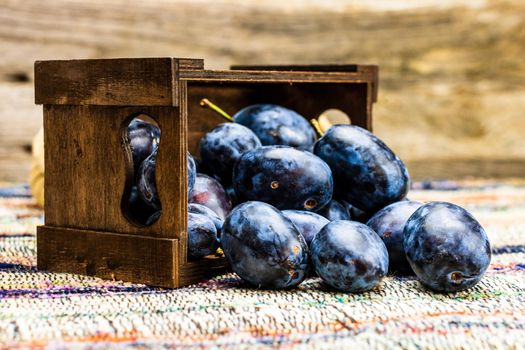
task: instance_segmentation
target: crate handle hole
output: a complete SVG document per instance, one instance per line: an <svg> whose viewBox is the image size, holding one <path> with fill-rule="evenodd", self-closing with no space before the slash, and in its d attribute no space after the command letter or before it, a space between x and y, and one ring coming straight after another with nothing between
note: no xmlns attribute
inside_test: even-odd
<svg viewBox="0 0 525 350"><path fill-rule="evenodd" d="M332 108L324 111L320 113L317 119L321 128L324 133L333 125L338 124L352 124L351 118L348 114L344 112L339 109Z"/></svg>
<svg viewBox="0 0 525 350"><path fill-rule="evenodd" d="M121 210L125 218L134 225L141 227L151 226L159 219L161 212L161 205L156 186L155 174L156 156L161 134L159 125L152 116L142 113L136 113L125 120L121 129L121 141L124 151L125 156L126 180L124 192L121 202Z"/></svg>

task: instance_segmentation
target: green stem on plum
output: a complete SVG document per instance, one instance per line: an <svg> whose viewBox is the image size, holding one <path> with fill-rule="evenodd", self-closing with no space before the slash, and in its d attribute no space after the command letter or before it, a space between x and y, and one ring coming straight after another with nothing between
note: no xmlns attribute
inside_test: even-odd
<svg viewBox="0 0 525 350"><path fill-rule="evenodd" d="M231 122L234 122L234 120L229 114L213 103L206 98L203 98L200 102L200 106L204 108L205 107L209 108L214 111L221 116Z"/></svg>
<svg viewBox="0 0 525 350"><path fill-rule="evenodd" d="M322 129L318 120L314 118L315 119L311 119L310 122L320 137L322 137L324 135L324 131Z"/></svg>

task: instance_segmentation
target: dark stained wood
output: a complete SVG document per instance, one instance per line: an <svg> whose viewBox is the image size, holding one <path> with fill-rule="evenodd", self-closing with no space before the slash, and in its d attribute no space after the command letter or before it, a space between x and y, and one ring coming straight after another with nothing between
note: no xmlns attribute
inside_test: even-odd
<svg viewBox="0 0 525 350"><path fill-rule="evenodd" d="M100 59L86 60L51 61L36 61L35 66L35 100L37 104L95 105L109 105L168 106L172 105L176 92L172 85L173 60L169 58L150 58L146 59L118 59L104 60Z"/></svg>
<svg viewBox="0 0 525 350"><path fill-rule="evenodd" d="M177 156L180 161L176 169L180 169L177 174L178 179L174 181L175 175L170 179L166 179L165 183L171 180L172 182L169 188L177 188L179 197L176 203L177 207L177 212L167 213L163 211L163 216L168 216L175 221L180 230L177 235L179 239L179 248L182 253L180 256L180 260L181 265L187 262L187 220L188 189L187 185L188 181L187 174L188 170L187 166L188 156L188 133L187 86L186 82L178 81L178 89L180 90L179 99L179 107L180 117L178 121L179 133L176 140L171 140L178 144L170 148ZM171 176L170 172L164 172L168 177ZM161 202L165 200L161 196ZM163 142L161 134L161 143ZM169 162L168 158L165 162Z"/></svg>
<svg viewBox="0 0 525 350"><path fill-rule="evenodd" d="M193 70L204 69L204 60L202 59L195 59L177 58L176 60L178 63L178 68L182 70Z"/></svg>
<svg viewBox="0 0 525 350"><path fill-rule="evenodd" d="M175 106L178 99L178 92L174 83L178 69L200 70L204 67L203 60L163 58L146 58L142 59L97 59L53 61L36 61L35 66L35 100L37 104L91 105L146 106Z"/></svg>
<svg viewBox="0 0 525 350"><path fill-rule="evenodd" d="M186 229L185 216L187 199L186 160L181 158L181 151L185 149L184 124L176 107L118 107L96 106L58 106L45 106L44 114L46 170L45 181L45 223L50 226L97 230L170 238L178 238ZM120 142L130 118L140 114L145 114L156 120L162 132L157 159L157 187L163 206L163 214L157 222L149 227L139 227L132 224L124 217L120 205L126 182L126 164L125 153Z"/></svg>
<svg viewBox="0 0 525 350"><path fill-rule="evenodd" d="M274 72L270 71L243 71L239 70L235 71L227 70L189 70L179 72L180 79L191 81L216 82L269 82L273 83L282 82L291 84L304 82L305 83L367 83L374 80L376 76L373 71L353 72L307 72L285 71Z"/></svg>
<svg viewBox="0 0 525 350"><path fill-rule="evenodd" d="M212 256L196 261L187 261L187 159L188 145L193 155L198 155L198 143L203 133L224 121L211 111L200 107L199 101L206 96L232 114L247 105L258 103L275 103L294 109L307 118L315 118L327 109L336 108L348 114L354 124L371 129L374 88L377 84L377 68L357 66L336 71L318 66L316 71L264 71L256 70L216 71L204 70L203 60L161 58L151 59L89 60L36 62L36 102L44 104L45 154L45 226L38 227L38 268L54 271L79 273L167 287L186 285L225 271L228 262L222 257ZM125 208L134 177L131 151L126 129L131 119L142 114L149 116L159 124L161 135L156 166L156 183L163 213L153 225L145 228L126 219Z"/></svg>
<svg viewBox="0 0 525 350"><path fill-rule="evenodd" d="M310 71L319 72L357 72L359 66L356 64L324 64L322 65L232 65L230 68L233 70L244 70L249 71L253 70L272 71L287 71L312 72Z"/></svg>
<svg viewBox="0 0 525 350"><path fill-rule="evenodd" d="M369 131L373 132L372 113L372 106L375 100L374 97L374 83L370 82L366 84L366 120L364 128L368 129Z"/></svg>
<svg viewBox="0 0 525 350"><path fill-rule="evenodd" d="M365 72L369 73L374 77L371 82L373 87L373 102L377 102L378 82L378 66L376 65L339 64L324 64L322 65L235 65L231 66L231 70L242 70L249 71L253 70L258 71L283 71L306 72Z"/></svg>
<svg viewBox="0 0 525 350"><path fill-rule="evenodd" d="M180 265L179 280L180 285L187 285L197 283L207 278L226 272L229 266L226 258L212 255L197 261L191 261Z"/></svg>
<svg viewBox="0 0 525 350"><path fill-rule="evenodd" d="M60 272L74 273L108 279L130 281L164 287L179 287L179 257L178 240L174 239L156 238L95 231L53 227L49 226L39 226L37 230L37 265L39 269Z"/></svg>

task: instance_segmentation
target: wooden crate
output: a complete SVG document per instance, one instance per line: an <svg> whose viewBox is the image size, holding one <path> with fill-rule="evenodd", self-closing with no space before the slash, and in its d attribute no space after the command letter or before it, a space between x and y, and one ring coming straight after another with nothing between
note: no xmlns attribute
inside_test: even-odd
<svg viewBox="0 0 525 350"><path fill-rule="evenodd" d="M166 287L176 287L197 282L224 271L227 266L225 258L210 256L198 261L187 261L187 150L198 156L198 143L201 136L223 120L211 111L199 107L199 101L205 96L230 112L235 112L245 106L256 103L274 103L288 107L311 119L329 108L337 108L347 113L355 124L372 130L372 105L377 95L377 67L360 65L300 66L236 66L229 70L206 70L201 59L163 58L144 58L140 59L116 59L41 61L35 63L35 103L44 105L45 157L45 224L37 228L38 269L58 272L67 272ZM126 219L122 209L122 198L130 191L133 175L133 167L126 129L130 119L141 114L148 115L158 123L162 133L157 159L156 178L157 188L162 205L162 214L159 220L149 227L135 225Z"/></svg>

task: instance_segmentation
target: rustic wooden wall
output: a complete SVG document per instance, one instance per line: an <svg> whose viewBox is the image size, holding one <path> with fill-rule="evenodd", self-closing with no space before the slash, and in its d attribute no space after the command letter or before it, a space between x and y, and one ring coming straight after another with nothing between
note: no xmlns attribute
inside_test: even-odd
<svg viewBox="0 0 525 350"><path fill-rule="evenodd" d="M405 159L415 177L498 176L519 176L525 174L525 120L522 115L525 108L525 5L521 0L403 1L373 1L373 7L362 7L359 1L298 1L239 1L95 0L32 0L18 1L0 0L0 180L24 181L29 167L28 144L41 123L41 107L33 105L32 66L34 59L161 56L204 57L208 68L224 68L231 64L300 63L332 63L351 62L380 64L381 68L380 100L375 109L375 131Z"/></svg>

